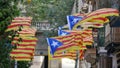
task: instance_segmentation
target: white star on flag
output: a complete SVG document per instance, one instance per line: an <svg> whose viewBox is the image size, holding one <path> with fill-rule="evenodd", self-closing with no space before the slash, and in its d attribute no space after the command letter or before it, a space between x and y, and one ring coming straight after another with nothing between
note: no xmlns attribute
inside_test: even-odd
<svg viewBox="0 0 120 68"><path fill-rule="evenodd" d="M76 22L77 24L78 19L75 19L71 22L75 24Z"/></svg>
<svg viewBox="0 0 120 68"><path fill-rule="evenodd" d="M54 47L58 46L58 42L52 41L52 44L50 44Z"/></svg>
<svg viewBox="0 0 120 68"><path fill-rule="evenodd" d="M63 36L67 35L67 33L62 33L61 36Z"/></svg>

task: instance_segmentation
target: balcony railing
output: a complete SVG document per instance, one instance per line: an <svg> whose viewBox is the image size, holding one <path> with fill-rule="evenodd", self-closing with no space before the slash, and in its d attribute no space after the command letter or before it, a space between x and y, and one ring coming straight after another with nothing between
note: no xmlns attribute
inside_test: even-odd
<svg viewBox="0 0 120 68"><path fill-rule="evenodd" d="M45 30L50 30L50 25L51 27L50 23L47 22L49 21L35 21L37 22L32 22L31 26L35 28L39 31L42 30L40 31Z"/></svg>

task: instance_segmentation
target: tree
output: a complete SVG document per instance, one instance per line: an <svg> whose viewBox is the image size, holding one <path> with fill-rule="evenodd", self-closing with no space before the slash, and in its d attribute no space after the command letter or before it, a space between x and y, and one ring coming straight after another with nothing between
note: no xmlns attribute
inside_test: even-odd
<svg viewBox="0 0 120 68"><path fill-rule="evenodd" d="M48 20L49 22L52 26L50 26L54 29L50 31L48 31L42 32L47 36L51 35L50 36L57 34L56 33L58 32L54 30L56 29L60 26L62 26L66 24L67 24L66 16L71 14L72 8L73 8L74 0L32 0L32 2L28 5L27 3L26 11L27 9L27 14L28 16L32 16L33 18L33 22L36 21L41 21Z"/></svg>
<svg viewBox="0 0 120 68"><path fill-rule="evenodd" d="M17 6L18 0L0 0L0 7L1 5L0 10L0 68L10 68L11 66L11 62L10 55L9 55L13 47L12 47L11 43L12 39L8 39L10 38L7 36L12 35L10 36L14 37L16 32L14 31L5 32L5 31L7 28L7 27L11 22L13 18L19 15L19 9L18 11L16 4Z"/></svg>

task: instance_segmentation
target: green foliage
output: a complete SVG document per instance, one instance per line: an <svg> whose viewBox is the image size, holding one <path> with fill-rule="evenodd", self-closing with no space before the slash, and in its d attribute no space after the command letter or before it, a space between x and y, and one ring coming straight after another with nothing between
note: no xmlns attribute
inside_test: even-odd
<svg viewBox="0 0 120 68"><path fill-rule="evenodd" d="M29 68L31 64L29 63L31 62L25 61L18 61L18 68Z"/></svg>
<svg viewBox="0 0 120 68"><path fill-rule="evenodd" d="M62 26L66 24L67 24L66 16L71 14L72 9L74 1L75 0L32 0L31 4L28 4L26 10L27 8L27 14L28 16L32 16L33 17L33 21L39 21L48 20L49 22L52 26L50 26L54 29L53 30L58 28L58 26ZM51 31L55 33L51 33L53 34L56 34L56 31ZM43 33L49 35L50 35L50 31L49 33Z"/></svg>
<svg viewBox="0 0 120 68"><path fill-rule="evenodd" d="M17 2L14 0L1 0L0 2L0 6L3 6L1 7L0 8L0 35L3 35L4 32L7 27L10 23L10 21L11 21L13 17L17 16L19 14L19 10L18 12L16 5ZM15 5L12 5L13 1L15 1L14 4Z"/></svg>
<svg viewBox="0 0 120 68"><path fill-rule="evenodd" d="M31 4L29 5L27 5L27 10L28 16L32 16L34 20L38 20L36 21L41 20L39 21L44 20L48 20L52 23L56 23L55 22L62 24L62 25L66 23L66 15L70 15L71 11L73 6L74 0L32 0Z"/></svg>
<svg viewBox="0 0 120 68"><path fill-rule="evenodd" d="M11 31L10 32L6 32L4 31L8 28L7 27L10 23L13 18L14 17L19 15L19 12L16 6L16 4L19 2L16 0L0 0L0 7L1 5L0 10L0 68L10 68L11 66L11 62L9 53L10 53L13 47L12 48L11 41L13 40L8 38L9 35L14 36L15 32ZM13 3L14 1L14 5Z"/></svg>

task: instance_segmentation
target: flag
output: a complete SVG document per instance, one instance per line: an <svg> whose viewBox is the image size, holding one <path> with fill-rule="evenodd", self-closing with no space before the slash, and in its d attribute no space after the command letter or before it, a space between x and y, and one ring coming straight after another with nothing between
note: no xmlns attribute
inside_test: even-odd
<svg viewBox="0 0 120 68"><path fill-rule="evenodd" d="M12 20L12 23L17 23L15 22L20 23L25 23L26 22L31 23L31 20L19 20L15 19L17 20Z"/></svg>
<svg viewBox="0 0 120 68"><path fill-rule="evenodd" d="M108 23L109 21L109 19L105 17L101 17L97 18L94 18L91 20L87 22L95 22L101 24Z"/></svg>
<svg viewBox="0 0 120 68"><path fill-rule="evenodd" d="M59 49L62 50L62 49L69 47L69 50L71 48L71 50L79 50L79 49L86 49L86 47L84 48L82 47L82 35L81 35L81 31L80 30L58 30L58 35L60 35L60 36L70 35L70 34L74 36L74 41L75 43L73 43L73 45L72 44L69 44L69 46L61 46L61 47L59 47L57 50L59 50ZM74 47L72 47L74 45ZM71 46L71 47L70 46Z"/></svg>
<svg viewBox="0 0 120 68"><path fill-rule="evenodd" d="M76 49L80 49L80 46L79 48L78 43L76 43L74 39L76 37L74 35L70 34L71 35L61 36L49 38L47 38L48 45L49 45L53 55L55 54L53 53L57 50L58 51L69 50Z"/></svg>
<svg viewBox="0 0 120 68"><path fill-rule="evenodd" d="M82 31L78 30L58 30L58 34L59 36L63 36L71 34L74 35L74 42L78 43L77 46L80 46L78 48L80 47L80 49L86 49L86 45L85 47L83 44ZM77 50L78 50L78 49L77 49Z"/></svg>
<svg viewBox="0 0 120 68"><path fill-rule="evenodd" d="M82 37L81 32L80 30L58 30L58 34L59 36L63 36L67 35L72 34L75 36L74 40L76 43L80 43L76 45L78 46L79 44L80 46L79 45L80 49L79 48L80 52L80 57L82 53L81 51L82 49L82 51L86 49L85 45L84 47L82 43L82 40L81 35ZM73 59L75 60L76 58L76 51L77 53L78 49L72 49L71 47L71 50L64 50L61 52L56 51L54 55L54 58L63 58L61 57ZM59 48L58 47L58 49L59 49ZM63 55L63 53L64 53L64 54ZM83 55L82 56L83 58Z"/></svg>
<svg viewBox="0 0 120 68"><path fill-rule="evenodd" d="M75 24L79 22L81 19L82 21L82 17L78 16L74 16L70 15L68 17L67 15L67 20L69 28L69 30L72 30Z"/></svg>
<svg viewBox="0 0 120 68"><path fill-rule="evenodd" d="M52 55L54 55L54 53L58 47L62 46L63 44L63 43L53 38L47 38L48 45L50 46L50 50Z"/></svg>
<svg viewBox="0 0 120 68"><path fill-rule="evenodd" d="M34 58L33 57L29 58L31 57L25 57L25 55L22 57L11 57L11 59L15 59L17 61L24 61L22 60L26 61L30 61Z"/></svg>
<svg viewBox="0 0 120 68"><path fill-rule="evenodd" d="M83 29L88 29L90 27L95 28L99 28L104 27L104 24L92 22L86 22L82 24L81 23L81 27L83 27Z"/></svg>
<svg viewBox="0 0 120 68"><path fill-rule="evenodd" d="M16 20L12 20L12 22L8 27L7 31L12 30L19 30L20 26L21 27L21 31L17 31L17 34L20 34L18 36L16 35L13 39L12 43L10 43L14 45L12 46L16 46L16 49L12 49L12 52L11 50L10 55L11 59L13 59L17 61L31 61L34 55L35 49L35 47L37 43L37 38L35 36L36 29L30 28L31 23L30 25L31 19L32 18L29 18L25 17L27 18L21 17L22 18L19 17L17 18L13 18ZM11 36L8 37L11 38Z"/></svg>
<svg viewBox="0 0 120 68"><path fill-rule="evenodd" d="M102 8L104 9L99 9L90 13L89 13L80 21L73 26L73 30L79 29L77 28L80 27L82 23L88 22L92 20L94 23L94 19L96 19L96 18L103 21L103 23L107 23L106 22L107 21L108 23L108 19L106 19L106 21L104 19L107 18L105 17L112 16L119 16L119 11L117 9L109 8ZM95 20L98 22L101 22L99 21ZM99 18L104 18L102 19Z"/></svg>
<svg viewBox="0 0 120 68"><path fill-rule="evenodd" d="M31 22L32 18L33 17L15 17L14 20L30 20Z"/></svg>
<svg viewBox="0 0 120 68"><path fill-rule="evenodd" d="M87 29L86 29L82 31L82 36L84 44L82 44L86 46L87 45L92 45L94 41L93 42L92 30L91 28Z"/></svg>
<svg viewBox="0 0 120 68"><path fill-rule="evenodd" d="M19 30L21 28L29 28L31 24L27 22L23 23L11 23L10 26L9 24L7 28L9 28L5 31L15 30Z"/></svg>
<svg viewBox="0 0 120 68"><path fill-rule="evenodd" d="M68 51L59 52L55 52L54 55L51 54L49 46L48 47L48 56L49 60L57 59L66 58L75 59L76 57L76 51L72 51L70 52L71 51L66 52Z"/></svg>
<svg viewBox="0 0 120 68"><path fill-rule="evenodd" d="M87 28L89 29L79 30L58 30L58 35L62 35L60 36L65 35L63 36L71 34L74 35L75 38L74 39L75 42L80 44L78 45L81 46L81 49L86 49L86 45L92 45L93 43L92 29L93 28ZM62 47L61 46L61 48L62 48Z"/></svg>
<svg viewBox="0 0 120 68"><path fill-rule="evenodd" d="M58 30L58 36L63 36L71 34L69 33L71 32L68 32L64 30Z"/></svg>
<svg viewBox="0 0 120 68"><path fill-rule="evenodd" d="M79 52L80 56L79 54L79 58L81 61L84 57L84 50L80 50Z"/></svg>
<svg viewBox="0 0 120 68"><path fill-rule="evenodd" d="M73 40L74 36L73 35L59 36L58 37L47 38L48 45L50 46L52 54L54 54L55 51L58 50L60 51L60 50L67 49L69 46L71 46L76 43L74 43L74 39ZM63 48L60 48L60 47L63 47ZM58 47L59 47L59 50ZM65 47L64 47L65 46Z"/></svg>
<svg viewBox="0 0 120 68"><path fill-rule="evenodd" d="M60 52L66 50L80 50L81 48L78 43L73 42L59 47L55 50L58 52Z"/></svg>
<svg viewBox="0 0 120 68"><path fill-rule="evenodd" d="M83 30L58 30L58 35L62 35L60 36L64 35L73 34L75 36L74 40L79 42L83 40L86 41L90 40L88 41L91 42L89 41L93 42L92 31L92 29L90 28Z"/></svg>

